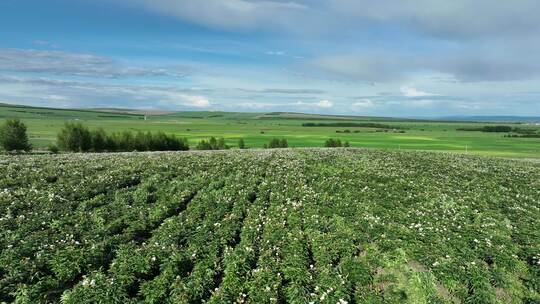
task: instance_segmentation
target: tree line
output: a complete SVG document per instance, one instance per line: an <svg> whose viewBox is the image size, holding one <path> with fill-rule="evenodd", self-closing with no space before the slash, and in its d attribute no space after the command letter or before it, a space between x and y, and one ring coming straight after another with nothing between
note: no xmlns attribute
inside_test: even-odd
<svg viewBox="0 0 540 304"><path fill-rule="evenodd" d="M472 131L491 132L512 132L513 128L510 126L501 125L497 125L496 126L492 126L472 127L466 127L458 128L455 130L462 131Z"/></svg>
<svg viewBox="0 0 540 304"><path fill-rule="evenodd" d="M107 133L102 127L95 130L90 130L80 123L67 122L57 135L57 143L59 148L64 151L77 152L102 152L106 151L111 152L134 151L182 151L189 150L188 139L178 138L174 135L169 135L162 132L155 133L139 131L135 133L127 130L121 132Z"/></svg>

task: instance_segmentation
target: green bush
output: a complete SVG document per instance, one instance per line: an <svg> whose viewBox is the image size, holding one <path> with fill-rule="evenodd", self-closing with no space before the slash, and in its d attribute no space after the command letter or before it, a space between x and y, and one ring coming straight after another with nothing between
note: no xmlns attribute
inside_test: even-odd
<svg viewBox="0 0 540 304"><path fill-rule="evenodd" d="M274 138L267 142L269 143L264 145L264 148L271 148L269 149L278 148L286 148L288 147L288 143L286 139L282 139Z"/></svg>
<svg viewBox="0 0 540 304"><path fill-rule="evenodd" d="M0 128L0 143L6 151L30 151L32 148L29 142L28 137L26 132L27 130L26 126L23 122L18 119L8 119Z"/></svg>
<svg viewBox="0 0 540 304"><path fill-rule="evenodd" d="M57 145L53 144L49 144L48 149L49 152L53 154L57 154L59 153L59 149Z"/></svg>
<svg viewBox="0 0 540 304"><path fill-rule="evenodd" d="M239 139L238 145L239 149L245 149L246 147L243 139L241 139L243 138Z"/></svg>
<svg viewBox="0 0 540 304"><path fill-rule="evenodd" d="M90 131L80 123L75 123L67 122L57 135L57 141L58 145L61 149L65 151L76 152L85 152L89 151L92 147L92 137Z"/></svg>
<svg viewBox="0 0 540 304"><path fill-rule="evenodd" d="M331 138L327 140L326 139L324 146L325 147L342 147L343 145L340 139L335 139Z"/></svg>
<svg viewBox="0 0 540 304"><path fill-rule="evenodd" d="M108 150L108 142L107 135L103 129L101 128L90 132L91 135L92 147L95 152L99 152Z"/></svg>
<svg viewBox="0 0 540 304"><path fill-rule="evenodd" d="M225 142L223 138L216 139L215 137L211 137L208 141L206 140L202 140L197 144L196 149L199 150L223 150L231 148L229 146L225 144Z"/></svg>

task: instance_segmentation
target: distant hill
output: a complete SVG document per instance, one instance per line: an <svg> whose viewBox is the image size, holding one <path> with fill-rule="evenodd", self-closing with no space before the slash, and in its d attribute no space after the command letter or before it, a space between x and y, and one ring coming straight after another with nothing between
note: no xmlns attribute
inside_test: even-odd
<svg viewBox="0 0 540 304"><path fill-rule="evenodd" d="M85 118L88 116L94 116L104 118L113 116L105 116L108 115L120 116L123 118L133 118L140 119L146 116L160 116L164 118L193 118L208 119L212 118L231 119L264 119L272 120L281 119L285 120L289 119L312 120L343 120L382 121L404 121L413 122L417 121L422 122L436 121L457 122L495 122L518 123L540 123L540 117L536 116L455 116L411 118L369 116L340 115L322 114L315 114L291 112L271 112L265 113L243 112L205 111L179 111L161 110L157 109L147 110L123 108L63 108L41 107L0 103L0 118L15 116L19 117L30 116L52 116L68 118ZM18 115L9 115L9 113L18 113Z"/></svg>
<svg viewBox="0 0 540 304"><path fill-rule="evenodd" d="M472 121L481 122L540 122L540 116L446 116L438 118L438 120L461 121L474 122Z"/></svg>
<svg viewBox="0 0 540 304"><path fill-rule="evenodd" d="M173 111L162 110L156 109L143 110L135 109L113 108L90 108L89 110L108 113L132 114L145 115L164 115L176 113Z"/></svg>

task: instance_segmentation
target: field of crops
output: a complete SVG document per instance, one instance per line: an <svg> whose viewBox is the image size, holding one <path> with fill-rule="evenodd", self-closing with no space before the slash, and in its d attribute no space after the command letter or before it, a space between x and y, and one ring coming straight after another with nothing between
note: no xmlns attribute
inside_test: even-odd
<svg viewBox="0 0 540 304"><path fill-rule="evenodd" d="M83 154L22 156L0 156L0 302L35 303L57 302L72 303L445 303L540 303L540 164L452 154L351 149L283 149L279 150L161 153Z"/></svg>

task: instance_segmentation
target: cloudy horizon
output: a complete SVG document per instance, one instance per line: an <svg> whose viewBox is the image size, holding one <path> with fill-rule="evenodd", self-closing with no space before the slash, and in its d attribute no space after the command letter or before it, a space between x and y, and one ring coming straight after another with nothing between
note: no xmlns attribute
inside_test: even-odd
<svg viewBox="0 0 540 304"><path fill-rule="evenodd" d="M395 116L506 115L540 116L540 24L537 20L540 2L529 0L495 2L484 0L405 0L397 2L389 0L372 1L362 0L206 0L203 6L199 1L173 0L91 0L69 1L6 0L0 3L0 26L5 30L0 32L0 102L39 106L88 108L103 107L176 110L267 111L289 111L310 113Z"/></svg>

